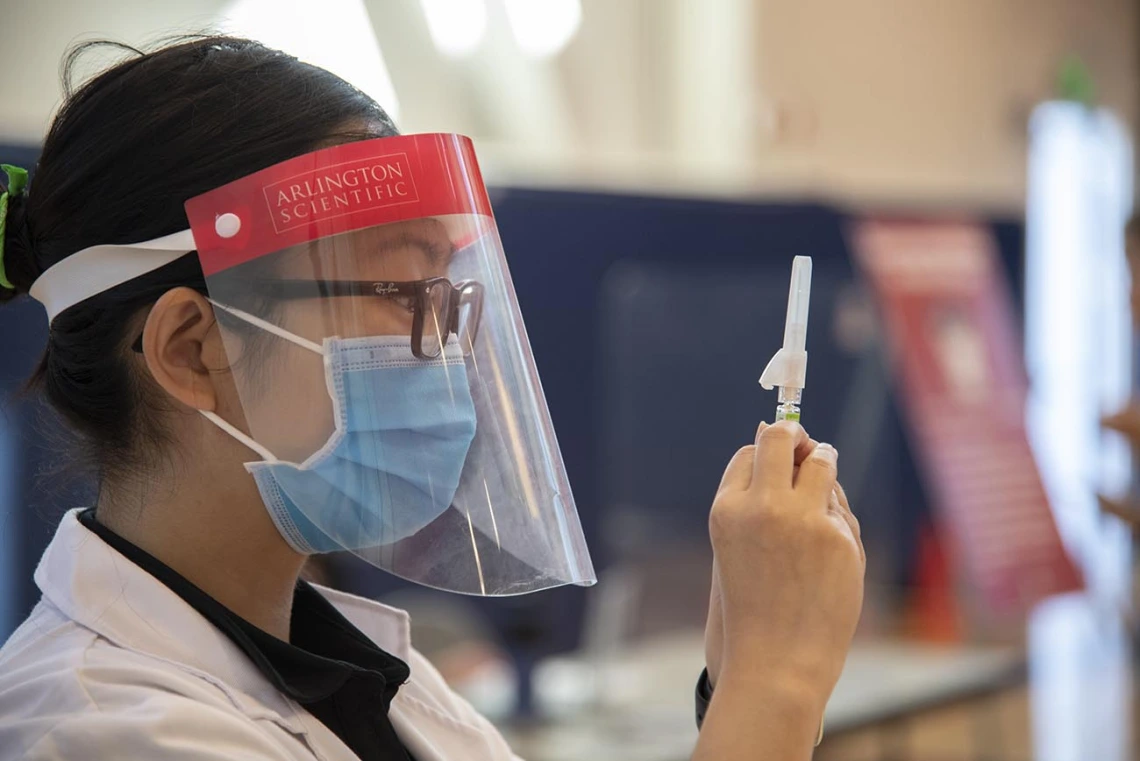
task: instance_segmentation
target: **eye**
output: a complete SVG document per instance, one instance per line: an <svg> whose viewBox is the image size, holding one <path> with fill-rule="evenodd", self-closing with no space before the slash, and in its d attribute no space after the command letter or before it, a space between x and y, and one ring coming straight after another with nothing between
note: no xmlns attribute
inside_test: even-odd
<svg viewBox="0 0 1140 761"><path fill-rule="evenodd" d="M410 313L415 313L415 300L412 296L398 295L389 297L393 303Z"/></svg>

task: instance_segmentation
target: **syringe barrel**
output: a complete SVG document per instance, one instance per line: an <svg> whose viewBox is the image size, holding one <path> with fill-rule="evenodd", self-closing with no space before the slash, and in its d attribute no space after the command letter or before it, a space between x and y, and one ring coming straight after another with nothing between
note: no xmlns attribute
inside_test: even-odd
<svg viewBox="0 0 1140 761"><path fill-rule="evenodd" d="M806 336L810 298L812 263L811 257L799 256L794 258L790 286L783 348L801 352L806 349Z"/></svg>

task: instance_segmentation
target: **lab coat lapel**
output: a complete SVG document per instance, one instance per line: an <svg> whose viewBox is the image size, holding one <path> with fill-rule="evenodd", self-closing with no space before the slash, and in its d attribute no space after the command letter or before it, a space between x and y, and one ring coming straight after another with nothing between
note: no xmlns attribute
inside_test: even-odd
<svg viewBox="0 0 1140 761"><path fill-rule="evenodd" d="M376 602L329 589L317 587L347 619L384 650L408 662L411 667L409 682L400 688L388 714L396 731L416 761L502 761L503 754L495 750L494 737L489 736L485 727L463 721L455 711L444 703L442 696L451 694L441 677L422 657L412 651L410 637L410 621L406 612L384 606Z"/></svg>
<svg viewBox="0 0 1140 761"><path fill-rule="evenodd" d="M175 667L187 669L222 689L239 710L252 718L273 721L304 740L321 761L359 761L332 731L279 692L233 642L166 586L99 539L78 521L78 510L68 511L36 570L35 579L46 600L71 619L121 647L145 653ZM411 647L408 613L335 590L317 587L322 594L379 647L413 665L410 681L399 690L389 713L397 733L417 761L496 761L503 758L482 726L448 702L451 694L442 679Z"/></svg>
<svg viewBox="0 0 1140 761"><path fill-rule="evenodd" d="M78 521L79 509L67 512L35 571L35 580L46 599L68 617L120 647L143 653L198 674L223 690L239 709L254 719L272 719L294 733L303 733L296 705L279 692L233 642L160 581L107 545Z"/></svg>
<svg viewBox="0 0 1140 761"><path fill-rule="evenodd" d="M503 757L492 745L492 739L482 728L460 722L419 697L413 672L412 681L402 689L393 702L389 715L396 732L416 761L453 761L458 758L467 761L502 761Z"/></svg>

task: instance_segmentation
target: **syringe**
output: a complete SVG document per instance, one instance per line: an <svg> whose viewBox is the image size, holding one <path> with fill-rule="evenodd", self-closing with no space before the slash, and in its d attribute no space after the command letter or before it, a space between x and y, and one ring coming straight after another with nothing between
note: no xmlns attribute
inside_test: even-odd
<svg viewBox="0 0 1140 761"><path fill-rule="evenodd" d="M806 256L796 256L793 262L783 346L770 361L758 381L767 391L777 386L779 390L776 420L800 421L800 404L806 381L806 366L807 362L806 339L811 283L812 259Z"/></svg>

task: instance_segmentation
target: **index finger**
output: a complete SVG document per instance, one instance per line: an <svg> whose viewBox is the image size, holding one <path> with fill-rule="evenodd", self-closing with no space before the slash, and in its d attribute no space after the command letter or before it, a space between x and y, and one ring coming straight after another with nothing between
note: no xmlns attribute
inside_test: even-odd
<svg viewBox="0 0 1140 761"><path fill-rule="evenodd" d="M791 488L793 483L797 449L808 446L810 440L806 432L800 424L788 421L780 421L763 429L758 435L754 459L752 487L763 486L775 486Z"/></svg>
<svg viewBox="0 0 1140 761"><path fill-rule="evenodd" d="M797 441L794 458L795 465L800 465L812 452L820 443L808 436ZM760 422L757 429L753 444L748 448L750 452L755 445L756 441L760 435L770 425L766 422ZM750 470L749 477L752 475Z"/></svg>

